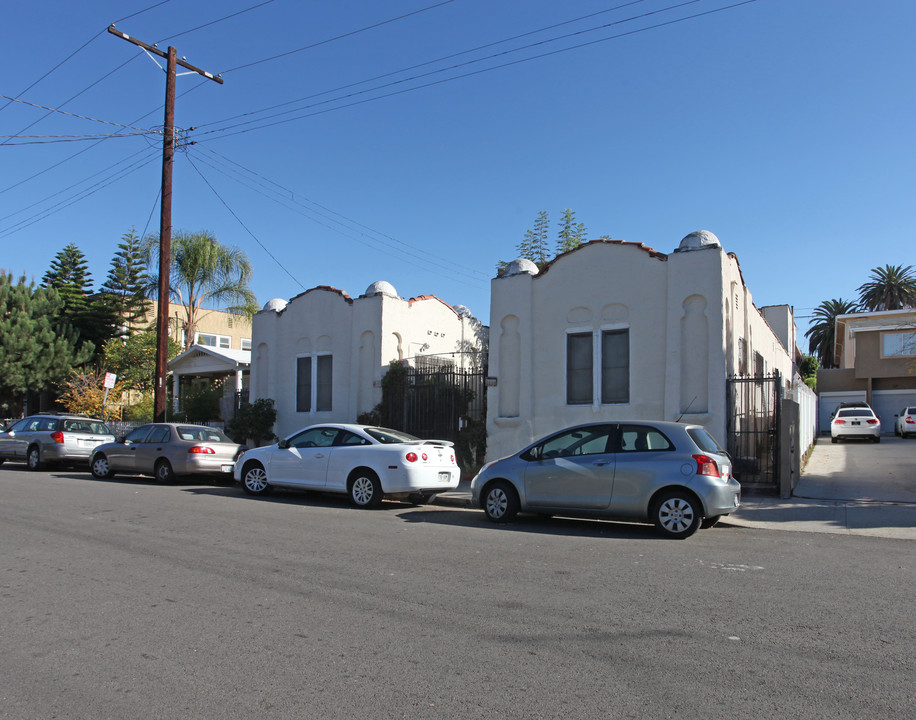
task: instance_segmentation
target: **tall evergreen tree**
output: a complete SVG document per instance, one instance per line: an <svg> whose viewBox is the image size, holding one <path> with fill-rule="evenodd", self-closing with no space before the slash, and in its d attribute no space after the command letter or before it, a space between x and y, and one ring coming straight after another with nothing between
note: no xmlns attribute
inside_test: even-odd
<svg viewBox="0 0 916 720"><path fill-rule="evenodd" d="M863 310L874 311L893 310L916 307L916 278L913 274L911 266L893 266L888 264L883 267L872 268L869 281L858 288L860 304Z"/></svg>
<svg viewBox="0 0 916 720"><path fill-rule="evenodd" d="M523 239L517 247L518 257L530 260L541 267L548 262L549 244L549 217L547 211L539 211L533 228L527 230Z"/></svg>
<svg viewBox="0 0 916 720"><path fill-rule="evenodd" d="M130 231L124 234L118 246L118 251L113 258L107 278L100 290L105 295L120 319L120 325L126 328L128 334L136 332L144 322L149 302L146 293L150 280L147 270L147 260L149 255L148 242L141 240L132 226Z"/></svg>
<svg viewBox="0 0 916 720"><path fill-rule="evenodd" d="M576 223L575 212L571 209L567 208L564 212L563 218L559 222L558 242L556 248L557 254L565 253L578 247L586 241L587 237L587 227L582 223Z"/></svg>
<svg viewBox="0 0 916 720"><path fill-rule="evenodd" d="M55 257L42 280L42 286L57 289L63 304L61 310L62 316L71 321L85 311L88 305L88 299L92 291L91 276L88 266L88 262L80 249L74 243L68 243Z"/></svg>
<svg viewBox="0 0 916 720"><path fill-rule="evenodd" d="M856 311L856 304L852 301L841 299L833 299L828 301L823 301L813 312L814 321L804 336L809 338L809 352L816 354L822 368L835 368L835 326L837 316L851 313Z"/></svg>
<svg viewBox="0 0 916 720"><path fill-rule="evenodd" d="M79 347L74 333L67 322L59 319L63 301L55 288L37 287L22 277L15 284L10 274L0 271L0 346L3 350L0 354L0 399L7 407L7 412L29 394L51 389L54 384L66 378L73 368L88 361L93 351L90 345Z"/></svg>

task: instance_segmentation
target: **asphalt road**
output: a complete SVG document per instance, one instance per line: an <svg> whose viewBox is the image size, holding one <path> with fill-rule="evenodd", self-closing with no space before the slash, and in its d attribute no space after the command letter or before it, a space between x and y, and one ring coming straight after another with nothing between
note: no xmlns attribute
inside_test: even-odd
<svg viewBox="0 0 916 720"><path fill-rule="evenodd" d="M911 542L892 539L782 532L730 527L702 531L686 541L662 540L649 527L588 521L525 519L509 527L490 526L478 511L386 503L377 511L353 510L343 498L287 493L249 500L236 486L161 485L142 479L93 480L89 474L68 471L33 473L8 463L0 468L0 638L0 718L344 718L794 718L903 718L916 716L913 593L916 583Z"/></svg>

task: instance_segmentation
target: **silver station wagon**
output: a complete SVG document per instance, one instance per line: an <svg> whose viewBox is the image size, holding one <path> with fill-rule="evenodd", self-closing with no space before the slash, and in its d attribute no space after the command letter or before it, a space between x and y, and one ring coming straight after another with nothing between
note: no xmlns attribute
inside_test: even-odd
<svg viewBox="0 0 916 720"><path fill-rule="evenodd" d="M516 454L485 465L471 483L473 500L492 522L511 522L519 512L612 519L653 523L664 536L685 539L701 527L710 527L740 506L740 485L731 475L731 459L703 426L668 422L609 422L587 424L568 428L533 443Z"/></svg>
<svg viewBox="0 0 916 720"><path fill-rule="evenodd" d="M100 419L65 413L39 413L14 422L0 433L0 464L7 460L25 462L30 470L40 470L50 464L86 464L96 446L114 440L112 433L105 423Z"/></svg>

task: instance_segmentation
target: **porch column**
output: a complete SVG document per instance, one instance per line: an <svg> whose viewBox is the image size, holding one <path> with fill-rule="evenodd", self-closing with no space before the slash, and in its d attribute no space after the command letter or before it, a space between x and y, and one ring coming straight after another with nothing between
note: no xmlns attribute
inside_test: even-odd
<svg viewBox="0 0 916 720"><path fill-rule="evenodd" d="M243 372L240 368L235 371L235 388L237 394L243 390Z"/></svg>
<svg viewBox="0 0 916 720"><path fill-rule="evenodd" d="M177 414L179 410L179 376L177 372L173 372L173 413Z"/></svg>

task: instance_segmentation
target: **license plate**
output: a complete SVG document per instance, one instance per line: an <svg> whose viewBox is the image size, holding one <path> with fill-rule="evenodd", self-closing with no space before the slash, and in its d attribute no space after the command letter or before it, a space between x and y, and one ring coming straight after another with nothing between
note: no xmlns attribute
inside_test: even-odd
<svg viewBox="0 0 916 720"><path fill-rule="evenodd" d="M232 464L222 464L221 467L221 471L225 473L232 473L234 469L234 465Z"/></svg>
<svg viewBox="0 0 916 720"><path fill-rule="evenodd" d="M861 424L860 421L853 421L852 420L851 425L855 426L859 426Z"/></svg>
<svg viewBox="0 0 916 720"><path fill-rule="evenodd" d="M450 480L450 473L448 472L439 472L439 481L442 482L449 482Z"/></svg>
<svg viewBox="0 0 916 720"><path fill-rule="evenodd" d="M95 440L90 440L80 439L78 443L80 447L93 447L97 444Z"/></svg>

